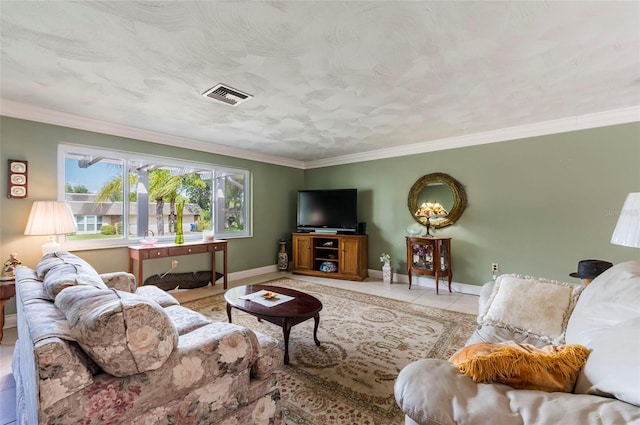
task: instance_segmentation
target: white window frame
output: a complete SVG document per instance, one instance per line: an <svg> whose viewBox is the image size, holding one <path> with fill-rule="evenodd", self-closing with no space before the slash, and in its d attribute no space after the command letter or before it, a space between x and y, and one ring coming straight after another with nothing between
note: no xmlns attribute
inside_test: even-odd
<svg viewBox="0 0 640 425"><path fill-rule="evenodd" d="M102 225L103 221L98 219L103 217L102 216L92 215L82 215L83 219L83 224L84 228L82 230L78 227L78 233L81 234L93 234L98 233L101 231L98 227ZM96 220L95 221L94 223L96 227L95 231L87 231L88 219L92 217ZM76 218L76 224L77 222L77 216Z"/></svg>
<svg viewBox="0 0 640 425"><path fill-rule="evenodd" d="M252 173L247 169L236 168L207 163L203 163L132 152L106 149L74 144L60 143L58 147L57 159L58 163L57 182L57 198L61 201L65 201L66 176L65 159L69 153L81 153L90 156L101 156L124 161L123 172L126 173L128 161L138 161L165 164L171 166L210 170L213 177L211 181L215 182L215 177L221 173L231 173L244 175L244 229L240 231L228 232L215 231L215 239L227 239L252 237L252 219L253 215L252 206ZM77 240L67 240L61 235L58 239L64 242L63 248L67 250L74 250L91 249L124 246L140 243L141 237L126 234L121 238L115 239ZM128 198L125 194L123 202L123 218L128 221L130 207ZM201 240L203 236L196 234L185 234L185 241L192 241ZM173 242L174 234L161 237L159 242ZM213 215L215 210L214 205L215 185L212 185L212 193L211 206ZM123 178L124 194L129 193L128 178ZM212 217L212 222L217 221L218 217Z"/></svg>

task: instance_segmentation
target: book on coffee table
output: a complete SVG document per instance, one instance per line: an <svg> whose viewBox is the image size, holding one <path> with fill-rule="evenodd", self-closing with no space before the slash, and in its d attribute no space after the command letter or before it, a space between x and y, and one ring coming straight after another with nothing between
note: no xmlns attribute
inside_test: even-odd
<svg viewBox="0 0 640 425"><path fill-rule="evenodd" d="M241 299L247 300L258 303L264 306L268 307L272 307L286 302L294 299L294 297L273 292L264 290L260 290L260 291L250 294L238 297Z"/></svg>

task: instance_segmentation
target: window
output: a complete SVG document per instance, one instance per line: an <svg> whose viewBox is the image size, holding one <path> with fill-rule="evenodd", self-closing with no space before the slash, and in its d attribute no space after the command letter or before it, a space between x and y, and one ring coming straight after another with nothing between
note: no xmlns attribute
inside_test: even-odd
<svg viewBox="0 0 640 425"><path fill-rule="evenodd" d="M250 174L248 170L234 169L172 159L68 145L59 145L59 184L64 200L70 204L78 226L78 233L66 236L66 242L73 248L92 247L136 243L144 236L151 235L162 241L172 241L180 224L186 240L201 238L202 231L213 229L217 239L247 236L251 235L250 220ZM180 204L184 204L182 224L177 222L177 210Z"/></svg>
<svg viewBox="0 0 640 425"><path fill-rule="evenodd" d="M78 234L87 233L98 233L101 229L103 216L90 215L86 216L79 215L75 215L78 232Z"/></svg>

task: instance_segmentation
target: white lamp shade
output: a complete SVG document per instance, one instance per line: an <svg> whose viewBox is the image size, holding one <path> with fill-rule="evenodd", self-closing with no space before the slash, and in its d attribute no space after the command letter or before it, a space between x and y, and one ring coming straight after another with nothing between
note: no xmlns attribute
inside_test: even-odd
<svg viewBox="0 0 640 425"><path fill-rule="evenodd" d="M640 248L640 192L629 193L620 212L619 218L611 239L611 243L624 246Z"/></svg>
<svg viewBox="0 0 640 425"><path fill-rule="evenodd" d="M24 234L27 235L56 235L72 233L77 231L76 223L70 207L66 202L58 201L37 201L33 203Z"/></svg>

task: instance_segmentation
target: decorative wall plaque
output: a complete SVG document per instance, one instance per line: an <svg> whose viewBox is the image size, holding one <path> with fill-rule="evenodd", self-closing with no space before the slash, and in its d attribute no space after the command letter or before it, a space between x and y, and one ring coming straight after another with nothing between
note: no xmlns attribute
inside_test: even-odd
<svg viewBox="0 0 640 425"><path fill-rule="evenodd" d="M23 199L27 197L28 191L27 183L28 183L28 161L8 159L8 192L7 194L8 198L12 198Z"/></svg>

